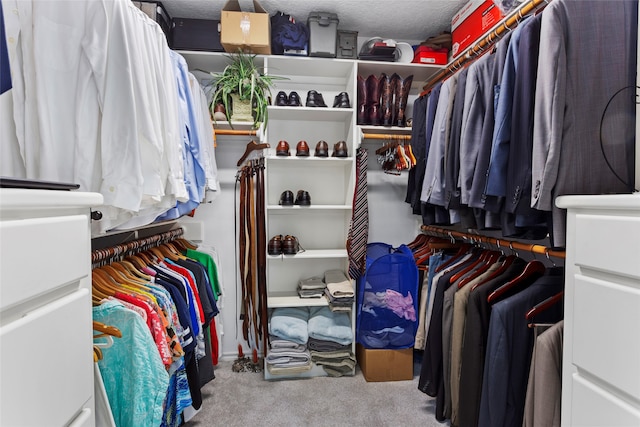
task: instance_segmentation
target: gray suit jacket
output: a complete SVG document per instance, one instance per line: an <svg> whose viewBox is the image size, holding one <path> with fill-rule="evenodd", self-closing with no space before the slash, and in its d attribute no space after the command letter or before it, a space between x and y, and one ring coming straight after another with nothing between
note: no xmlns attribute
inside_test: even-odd
<svg viewBox="0 0 640 427"><path fill-rule="evenodd" d="M622 91L607 108L603 138L607 159L617 174L631 184L633 161L630 155L635 123L633 90L622 89L635 86L637 23L637 0L611 1L597 1L557 0L547 6L542 15L539 64L536 90L532 172L532 208L549 211L553 209L553 246L563 246L565 239L565 212L553 207L555 197L568 194L599 194L629 192L631 187L621 182L609 168L600 148L601 121L608 103L618 91Z"/></svg>

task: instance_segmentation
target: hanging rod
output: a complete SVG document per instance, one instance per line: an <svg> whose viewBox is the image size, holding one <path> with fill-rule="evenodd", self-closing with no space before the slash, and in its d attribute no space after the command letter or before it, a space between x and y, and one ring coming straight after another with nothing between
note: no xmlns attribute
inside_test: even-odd
<svg viewBox="0 0 640 427"><path fill-rule="evenodd" d="M106 248L92 251L91 258L92 264L107 260L111 260L144 251L152 247L155 247L168 242L173 241L184 234L184 228L178 228L170 231L157 234L144 238L131 241Z"/></svg>
<svg viewBox="0 0 640 427"><path fill-rule="evenodd" d="M258 134L258 130L254 129L247 130L229 129L215 129L215 134L217 135L234 136L255 136Z"/></svg>
<svg viewBox="0 0 640 427"><path fill-rule="evenodd" d="M546 246L534 244L529 244L503 239L455 231L433 226L426 226L421 226L421 231L428 233L435 233L443 237L459 238L488 243L501 247L526 251L536 254L540 254L552 257L564 259L565 257L565 251L553 250Z"/></svg>
<svg viewBox="0 0 640 427"><path fill-rule="evenodd" d="M437 72L423 87L423 91L420 96L424 95L437 83L446 77L453 74L460 69L466 63L482 53L503 35L512 30L519 24L526 15L535 10L540 6L544 4L548 4L550 0L531 0L514 11L495 28L465 51L465 52L445 68Z"/></svg>
<svg viewBox="0 0 640 427"><path fill-rule="evenodd" d="M364 133L363 136L364 139L371 139L394 140L409 140L411 139L411 135L399 134L401 135L388 134L366 133Z"/></svg>

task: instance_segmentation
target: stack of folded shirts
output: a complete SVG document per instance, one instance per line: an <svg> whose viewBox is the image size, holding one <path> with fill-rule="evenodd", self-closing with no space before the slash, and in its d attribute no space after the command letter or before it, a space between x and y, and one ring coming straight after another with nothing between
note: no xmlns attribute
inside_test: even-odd
<svg viewBox="0 0 640 427"><path fill-rule="evenodd" d="M351 282L341 270L329 270L325 272L325 278L326 288L324 291L325 295L329 302L330 309L333 311L349 311L353 305L355 293Z"/></svg>
<svg viewBox="0 0 640 427"><path fill-rule="evenodd" d="M300 280L298 286L298 293L301 298L320 298L324 293L326 286L325 282L319 277L310 277L312 278L304 279Z"/></svg>

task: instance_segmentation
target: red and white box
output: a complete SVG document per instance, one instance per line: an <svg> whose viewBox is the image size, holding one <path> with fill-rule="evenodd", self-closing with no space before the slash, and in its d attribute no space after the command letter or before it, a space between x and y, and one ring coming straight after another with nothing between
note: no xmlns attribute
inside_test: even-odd
<svg viewBox="0 0 640 427"><path fill-rule="evenodd" d="M448 61L448 50L445 48L439 49L435 49L425 46L420 46L416 48L414 56L412 63L417 63L435 65L446 65Z"/></svg>
<svg viewBox="0 0 640 427"><path fill-rule="evenodd" d="M498 6L491 0L470 0L453 16L451 25L452 35L452 48L451 53L453 58L459 55L463 52L491 28L497 24L503 16L502 12Z"/></svg>

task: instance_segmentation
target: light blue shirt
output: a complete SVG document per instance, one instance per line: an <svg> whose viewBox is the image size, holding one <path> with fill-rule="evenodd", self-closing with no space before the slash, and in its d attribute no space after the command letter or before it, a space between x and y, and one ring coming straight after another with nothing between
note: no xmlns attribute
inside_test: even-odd
<svg viewBox="0 0 640 427"><path fill-rule="evenodd" d="M188 67L184 58L172 50L170 54L173 61L174 69L178 91L179 117L180 136L183 144L184 179L189 199L187 202L178 202L175 207L158 217L159 220L169 220L178 218L190 212L197 207L204 197L206 181L204 150L201 149L201 142L198 135L198 131L195 107L189 84Z"/></svg>

